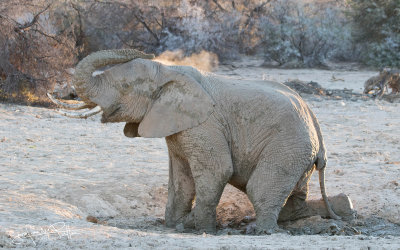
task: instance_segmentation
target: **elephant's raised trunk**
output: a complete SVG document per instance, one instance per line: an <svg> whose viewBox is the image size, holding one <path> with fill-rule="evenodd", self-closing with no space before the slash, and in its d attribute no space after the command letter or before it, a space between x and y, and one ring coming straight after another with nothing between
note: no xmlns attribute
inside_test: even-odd
<svg viewBox="0 0 400 250"><path fill-rule="evenodd" d="M47 95L54 103L63 108L77 110L88 108L92 109L82 113L74 112L58 111L63 115L75 118L86 118L96 114L102 111L100 107L90 101L88 92L93 88L96 83L101 83L100 79L95 80L95 77L91 76L96 69L112 64L123 63L136 58L153 59L155 55L145 53L132 49L122 49L118 50L105 50L96 52L91 54L78 63L74 76L73 84L79 97L83 100L83 103L77 104L67 104L56 99L50 94Z"/></svg>
<svg viewBox="0 0 400 250"><path fill-rule="evenodd" d="M153 59L154 55L150 54L146 54L137 50L133 49L120 49L118 50L104 50L93 53L86 57L78 63L75 71L73 84L75 88L77 93L84 101L88 101L86 97L87 97L87 91L91 89L93 84L95 84L92 74L97 69L108 65L113 64L123 63L131 60L137 58L149 59Z"/></svg>

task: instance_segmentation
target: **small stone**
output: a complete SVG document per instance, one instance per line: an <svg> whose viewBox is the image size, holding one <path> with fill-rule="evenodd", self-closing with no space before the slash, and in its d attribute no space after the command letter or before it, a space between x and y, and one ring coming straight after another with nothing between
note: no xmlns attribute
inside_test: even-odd
<svg viewBox="0 0 400 250"><path fill-rule="evenodd" d="M93 223L97 223L95 224L99 223L98 219L95 217L90 215L88 216L87 216L86 220L89 222Z"/></svg>

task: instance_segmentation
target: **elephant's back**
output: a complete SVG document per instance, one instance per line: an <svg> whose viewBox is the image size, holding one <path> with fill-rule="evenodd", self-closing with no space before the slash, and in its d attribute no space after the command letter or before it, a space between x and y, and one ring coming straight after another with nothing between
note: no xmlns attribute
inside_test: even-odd
<svg viewBox="0 0 400 250"><path fill-rule="evenodd" d="M312 117L308 114L310 110L302 98L294 91L285 85L277 82L252 80L241 80L226 78L217 79L210 85L214 85L211 89L212 95L219 106L223 108L225 113L231 113L230 117L240 119L232 122L239 122L241 117L244 122L253 124L257 127L257 121L263 124L268 124L276 122L281 122L284 117L290 116L294 119L306 120Z"/></svg>

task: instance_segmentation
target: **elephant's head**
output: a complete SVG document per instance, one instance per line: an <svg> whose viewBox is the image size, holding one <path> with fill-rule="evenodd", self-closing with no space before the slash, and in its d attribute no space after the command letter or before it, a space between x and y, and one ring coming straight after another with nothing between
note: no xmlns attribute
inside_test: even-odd
<svg viewBox="0 0 400 250"><path fill-rule="evenodd" d="M150 60L154 57L135 50L108 50L94 53L83 59L77 66L74 77L74 85L77 93L84 103L72 109L95 107L92 111L71 116L81 118L85 118L98 112L103 111L101 122L105 123L110 122L126 122L124 130L125 135L129 137L164 137L198 125L206 120L213 110L214 103L211 97L193 77L178 70ZM111 64L117 64L107 69L101 74L93 76L93 72L100 67L104 67ZM50 98L58 104L63 104L56 100ZM63 113L70 117L72 113Z"/></svg>

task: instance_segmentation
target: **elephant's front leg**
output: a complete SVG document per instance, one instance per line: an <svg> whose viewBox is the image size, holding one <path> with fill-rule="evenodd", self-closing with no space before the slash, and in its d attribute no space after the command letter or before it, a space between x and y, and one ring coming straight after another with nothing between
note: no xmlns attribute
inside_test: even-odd
<svg viewBox="0 0 400 250"><path fill-rule="evenodd" d="M213 132L207 132L194 139L192 137L187 144L185 142L185 152L188 156L190 167L195 184L196 198L196 205L193 212L188 219L191 220L192 215L194 218L194 224L197 231L213 233L216 231L216 208L225 186L233 174L233 169L231 156L229 148L225 138L222 134L217 133L209 134ZM186 224L190 224L190 222L186 222Z"/></svg>
<svg viewBox="0 0 400 250"><path fill-rule="evenodd" d="M178 224L182 222L185 217L191 212L192 204L195 194L194 180L193 179L188 162L174 154L175 153L169 152L169 175L168 196L168 200L166 208L165 215L166 226L170 227L174 227Z"/></svg>

